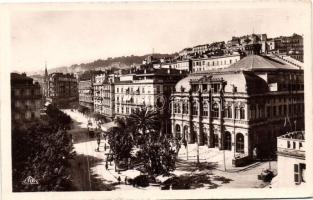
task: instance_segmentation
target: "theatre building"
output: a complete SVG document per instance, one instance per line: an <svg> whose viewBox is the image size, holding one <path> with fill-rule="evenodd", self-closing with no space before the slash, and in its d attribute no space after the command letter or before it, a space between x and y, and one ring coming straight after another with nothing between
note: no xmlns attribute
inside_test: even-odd
<svg viewBox="0 0 313 200"><path fill-rule="evenodd" d="M252 158L253 152L257 152L257 156L269 156L276 148L276 138L281 135L290 130L303 130L304 126L304 103L303 80L303 71L297 67L283 61L276 57L255 55L253 51L250 55L224 69L217 70L203 71L191 74L177 83L175 87L175 92L172 96L171 131L174 136L182 139L184 138L189 143L197 143L200 145L206 145L210 148L217 148L234 152L234 158Z"/></svg>

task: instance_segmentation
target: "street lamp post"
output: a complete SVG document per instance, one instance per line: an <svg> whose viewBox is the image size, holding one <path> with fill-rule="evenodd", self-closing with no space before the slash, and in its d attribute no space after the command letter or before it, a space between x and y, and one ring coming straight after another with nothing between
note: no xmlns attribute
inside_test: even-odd
<svg viewBox="0 0 313 200"><path fill-rule="evenodd" d="M197 164L198 166L200 162L199 161L199 141L197 137Z"/></svg>

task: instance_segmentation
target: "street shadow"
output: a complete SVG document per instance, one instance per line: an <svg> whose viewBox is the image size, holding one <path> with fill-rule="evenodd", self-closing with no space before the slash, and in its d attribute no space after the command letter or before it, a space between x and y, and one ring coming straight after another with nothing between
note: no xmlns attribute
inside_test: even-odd
<svg viewBox="0 0 313 200"><path fill-rule="evenodd" d="M199 170L199 171L208 170L212 170L217 168L218 167L218 163L216 162L200 162L198 165L197 162L192 162L184 160L178 159L176 162L176 169L180 170L185 171L193 172Z"/></svg>
<svg viewBox="0 0 313 200"><path fill-rule="evenodd" d="M195 173L186 174L179 176L173 178L166 181L163 185L163 189L169 189L169 185L173 186L172 187L172 190L177 190L182 189L186 190L187 189L193 189L202 188L211 189L215 189L223 185L228 183L233 180L220 176L213 176L209 173L201 172L202 173L193 174Z"/></svg>
<svg viewBox="0 0 313 200"><path fill-rule="evenodd" d="M76 190L74 191L111 191L116 189L115 186L118 183L103 183L108 181L102 178L101 178L96 174L92 173L90 169L101 163L103 160L93 156L78 154L70 161L71 165L71 175L73 182L74 187Z"/></svg>

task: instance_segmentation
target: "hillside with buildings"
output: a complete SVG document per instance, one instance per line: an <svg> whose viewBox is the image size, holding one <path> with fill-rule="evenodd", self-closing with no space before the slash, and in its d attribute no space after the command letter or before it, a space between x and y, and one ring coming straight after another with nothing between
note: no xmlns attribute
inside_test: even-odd
<svg viewBox="0 0 313 200"><path fill-rule="evenodd" d="M130 68L132 66L142 64L142 63L146 57L150 56L152 54L146 54L148 55L138 56L133 55L129 56L125 56L103 59L99 59L88 63L74 64L70 66L66 66L48 69L48 72L51 73L57 72L62 73L74 73L74 74L92 70L100 70L104 71L105 70L126 69ZM152 55L154 56L153 57L158 59L168 57L172 57L178 54L162 54L156 53ZM43 75L44 73L44 68L42 71L38 71L30 74L37 75Z"/></svg>

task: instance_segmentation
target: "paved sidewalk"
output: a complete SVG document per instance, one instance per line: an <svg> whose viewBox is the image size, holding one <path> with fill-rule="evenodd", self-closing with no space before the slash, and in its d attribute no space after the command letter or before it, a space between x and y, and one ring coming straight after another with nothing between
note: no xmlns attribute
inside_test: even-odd
<svg viewBox="0 0 313 200"><path fill-rule="evenodd" d="M205 146L199 146L199 156L200 162L206 162L214 165L215 167L205 173L213 173L213 176L221 176L233 180L227 184L219 184L220 187L237 188L241 188L262 187L262 183L257 180L257 175L264 169L268 168L268 163L254 163L245 167L232 167L232 159L234 156L233 152L227 151L223 152L213 148L209 148ZM115 172L115 167L112 161L112 165L108 165L108 170L105 169L106 159L105 153L109 153L109 148L104 153L104 143L108 148L109 144L102 137L100 145L100 151L96 151L98 145L96 139L97 138L91 139L90 138L74 144L74 148L77 153L78 154L86 156L87 160L91 158L91 165L88 164L90 171L90 175L96 175L97 178L105 184L117 183L120 176L122 184L114 186L116 189L131 190L160 190L160 188L155 186L150 186L146 188L135 188L131 185L125 185L124 183L125 177L129 178L133 178L139 175L141 173L136 170L130 170L119 172L121 173ZM196 144L188 144L188 161L187 157L186 147L182 146L178 155L178 159L185 161L185 165L189 170L191 166L195 166L195 162L197 162L197 153L198 149ZM65 112L70 115L75 122L75 126L73 130L73 134L81 134L84 130L86 133L86 128L88 119L80 113L68 110ZM173 173L179 176L185 174L195 175L204 173L202 172L204 171L198 170L193 171L181 169L176 169ZM224 155L225 157L225 161L227 172L224 171ZM272 165L275 170L276 167L276 162L273 162ZM107 123L105 126L108 127Z"/></svg>

